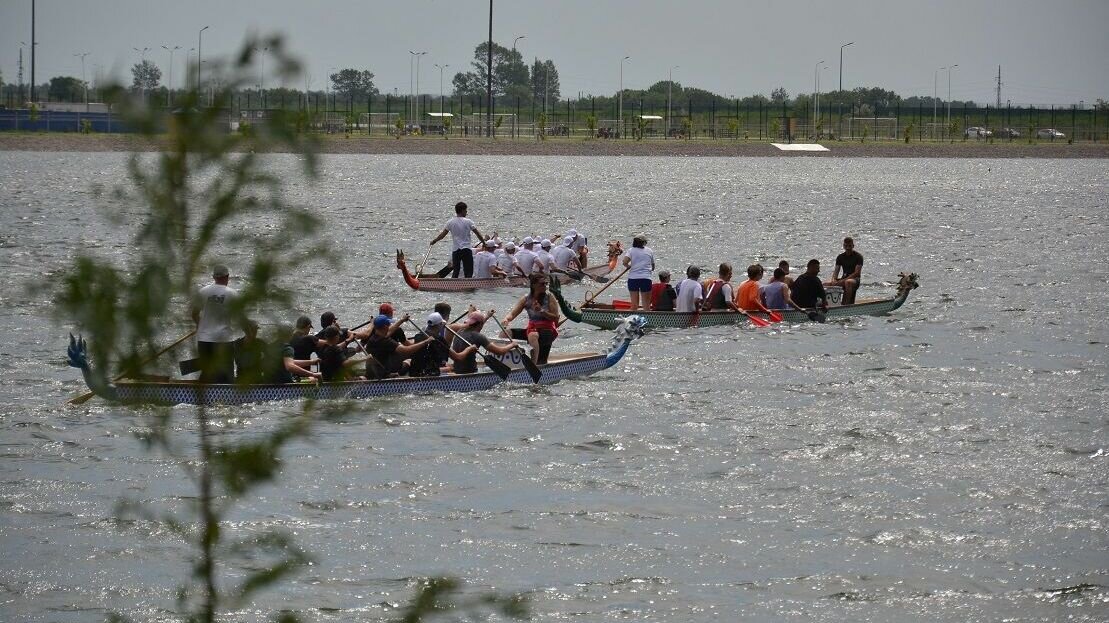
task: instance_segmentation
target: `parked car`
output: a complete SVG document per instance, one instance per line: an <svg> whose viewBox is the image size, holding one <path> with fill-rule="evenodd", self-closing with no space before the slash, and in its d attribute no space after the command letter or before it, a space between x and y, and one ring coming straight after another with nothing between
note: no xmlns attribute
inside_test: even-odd
<svg viewBox="0 0 1109 623"><path fill-rule="evenodd" d="M1020 132L1012 128L1003 128L997 132L998 136L1002 138L1018 138L1021 136Z"/></svg>
<svg viewBox="0 0 1109 623"><path fill-rule="evenodd" d="M1065 134L1055 129L1051 128L1047 128L1038 130L1036 134L1037 138L1046 139L1058 139L1065 138Z"/></svg>
<svg viewBox="0 0 1109 623"><path fill-rule="evenodd" d="M966 129L964 136L967 138L987 138L993 135L991 131L983 127L970 127Z"/></svg>

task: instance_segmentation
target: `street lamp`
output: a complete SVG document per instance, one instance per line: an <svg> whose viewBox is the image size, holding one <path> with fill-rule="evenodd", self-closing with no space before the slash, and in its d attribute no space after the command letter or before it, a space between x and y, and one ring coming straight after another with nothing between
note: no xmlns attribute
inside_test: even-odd
<svg viewBox="0 0 1109 623"><path fill-rule="evenodd" d="M671 111L673 75L673 70L681 67L679 66L672 66L669 71L668 88L667 111L667 122L666 126L667 130L666 135L668 139L670 137L671 123Z"/></svg>
<svg viewBox="0 0 1109 623"><path fill-rule="evenodd" d="M444 104L443 81L443 72L450 64L438 65L440 64L434 64L440 71L440 116L444 111Z"/></svg>
<svg viewBox="0 0 1109 623"><path fill-rule="evenodd" d="M618 113L618 119L617 130L618 136L622 135L622 118L623 84L623 72L624 62L630 60L630 56L626 56L621 60L620 67L619 100Z"/></svg>
<svg viewBox="0 0 1109 623"><path fill-rule="evenodd" d="M843 74L843 52L844 48L854 44L854 42L850 42L840 46L839 78L839 91L843 91L843 84L842 80Z"/></svg>
<svg viewBox="0 0 1109 623"><path fill-rule="evenodd" d="M181 46L175 46L171 48L165 45L160 46L169 52L170 58L168 70L167 104L172 107L172 93L173 83L172 78L174 50L180 49Z"/></svg>
<svg viewBox="0 0 1109 623"><path fill-rule="evenodd" d="M426 51L416 52L410 50L410 92L413 100L409 105L409 114L414 118L418 113L418 105L416 101L418 88L418 77L419 57L427 53ZM413 86L413 58L415 61L415 86Z"/></svg>
<svg viewBox="0 0 1109 623"><path fill-rule="evenodd" d="M201 68L202 62L201 58L202 52L202 33L211 26L206 26L199 30L198 35L198 39L197 56L198 60L197 65L197 74L196 89L199 94L202 87L201 74Z"/></svg>
<svg viewBox="0 0 1109 623"><path fill-rule="evenodd" d="M88 105L88 89L86 80L85 65L85 57L92 53L87 52L83 53L76 53L72 55L81 59L82 69L82 82L84 90L84 101L86 105L86 113L89 112Z"/></svg>
<svg viewBox="0 0 1109 623"><path fill-rule="evenodd" d="M947 116L946 123L950 125L951 92L951 70L959 66L955 64L947 68L948 74L948 87L947 110Z"/></svg>
<svg viewBox="0 0 1109 623"><path fill-rule="evenodd" d="M819 113L819 69L821 65L825 64L826 60L820 60L814 67L814 82L813 103L812 112L813 110L812 122L814 125L814 132L816 119Z"/></svg>
<svg viewBox="0 0 1109 623"><path fill-rule="evenodd" d="M526 35L523 35L516 37L513 42L512 48L513 52L513 56L515 55L516 47L516 43L521 39L526 38Z"/></svg>
<svg viewBox="0 0 1109 623"><path fill-rule="evenodd" d="M937 113L937 107L938 91L937 86L938 82L938 71L945 70L948 68L942 67L934 71L934 85L933 108L932 138L934 139Z"/></svg>

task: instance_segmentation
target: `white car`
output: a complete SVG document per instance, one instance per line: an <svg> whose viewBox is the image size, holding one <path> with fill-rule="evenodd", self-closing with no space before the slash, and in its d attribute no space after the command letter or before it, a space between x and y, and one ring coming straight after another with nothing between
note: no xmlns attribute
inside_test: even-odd
<svg viewBox="0 0 1109 623"><path fill-rule="evenodd" d="M987 138L993 136L993 132L983 127L970 127L966 129L964 136L967 138Z"/></svg>
<svg viewBox="0 0 1109 623"><path fill-rule="evenodd" d="M1049 128L1038 130L1036 134L1037 138L1048 139L1058 139L1065 138L1065 134L1055 129Z"/></svg>

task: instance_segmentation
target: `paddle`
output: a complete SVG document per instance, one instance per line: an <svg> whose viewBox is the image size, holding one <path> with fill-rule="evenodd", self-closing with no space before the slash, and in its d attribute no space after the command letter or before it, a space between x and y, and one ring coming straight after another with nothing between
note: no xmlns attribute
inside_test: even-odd
<svg viewBox="0 0 1109 623"><path fill-rule="evenodd" d="M495 374L503 380L507 380L508 376L511 372L511 368L503 362L483 352L478 351L482 356L485 363ZM448 325L444 325L449 332L468 346L473 346L469 342L460 336ZM414 326L420 333L431 339L436 339L426 333L417 325L409 319L408 322Z"/></svg>
<svg viewBox="0 0 1109 623"><path fill-rule="evenodd" d="M511 339L511 334L495 315L490 312L490 316L495 321L505 335L508 336L521 356L523 366L536 384L538 383L543 373L538 366L516 341Z"/></svg>
<svg viewBox="0 0 1109 623"><path fill-rule="evenodd" d="M630 266L624 269L620 274L615 277L608 283L585 301L582 304L579 309L584 307L595 300L598 296L615 283L628 272L630 271ZM556 326L561 326L569 317L565 317L559 321Z"/></svg>
<svg viewBox="0 0 1109 623"><path fill-rule="evenodd" d="M765 327L770 326L771 322L747 311L742 310L739 312L746 315L751 323L759 327Z"/></svg>
<svg viewBox="0 0 1109 623"><path fill-rule="evenodd" d="M137 367L141 367L151 362L195 335L196 328L187 334L149 358L141 362ZM84 403L96 395L94 392L89 392L69 400L67 403L73 405L79 405ZM127 377L130 372L124 372L114 378L112 382L117 382Z"/></svg>
<svg viewBox="0 0 1109 623"><path fill-rule="evenodd" d="M415 278L418 280L421 275L430 254L432 247L429 243L427 253L426 251L425 256L417 268L417 272Z"/></svg>
<svg viewBox="0 0 1109 623"><path fill-rule="evenodd" d="M782 322L783 318L780 313L774 310L769 310L768 317L771 322L776 323Z"/></svg>

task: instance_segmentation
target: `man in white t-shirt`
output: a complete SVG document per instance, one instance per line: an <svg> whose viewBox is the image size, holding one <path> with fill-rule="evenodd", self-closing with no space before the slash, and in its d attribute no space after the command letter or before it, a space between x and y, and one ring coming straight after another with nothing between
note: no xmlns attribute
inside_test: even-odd
<svg viewBox="0 0 1109 623"><path fill-rule="evenodd" d="M246 335L241 328L233 326L231 309L239 295L235 290L229 287L229 271L226 266L218 265L213 268L212 274L214 283L201 288L192 302L191 314L197 324L196 339L201 372L200 381L207 383L232 383L234 378L235 343Z"/></svg>
<svg viewBox="0 0 1109 623"><path fill-rule="evenodd" d="M450 233L452 237L452 250L451 261L453 268L452 278L457 278L461 270L466 278L472 277L474 272L474 256L471 247L471 232L476 234L480 240L485 241L484 237L471 220L467 218L467 206L465 202L460 202L455 205L456 216L448 221L444 229L429 243L433 245Z"/></svg>
<svg viewBox="0 0 1109 623"><path fill-rule="evenodd" d="M564 272L580 272L577 255L571 247L573 240L570 236L563 239L563 244L551 250L551 255L554 267L558 270Z"/></svg>
<svg viewBox="0 0 1109 623"><path fill-rule="evenodd" d="M574 240L569 246L575 252L577 256L579 266L583 271L588 264L588 256L589 250L587 244L588 242L586 236L582 235L575 229L570 229L565 236Z"/></svg>
<svg viewBox="0 0 1109 623"><path fill-rule="evenodd" d="M500 254L497 254L497 267L507 276L522 274L517 262L517 256L519 252L514 242L508 241L503 246Z"/></svg>
<svg viewBox="0 0 1109 623"><path fill-rule="evenodd" d="M493 240L489 240L484 243L484 249L480 251L474 256L473 263L474 266L473 277L479 279L487 279L497 277L504 277L504 272L497 265L497 259L494 253L495 243Z"/></svg>
<svg viewBox="0 0 1109 623"><path fill-rule="evenodd" d="M676 311L681 312L694 312L700 310L703 303L703 287L699 280L700 274L700 269L695 266L690 266L686 272L687 278L682 281L678 288L678 294L676 304Z"/></svg>
<svg viewBox="0 0 1109 623"><path fill-rule="evenodd" d="M537 259L532 271L537 270L541 272L549 274L554 267L552 257L550 252L552 247L552 243L549 239L543 238L540 243L540 248L536 253Z"/></svg>
<svg viewBox="0 0 1109 623"><path fill-rule="evenodd" d="M536 269L538 256L534 250L535 240L529 236L522 240L521 247L515 254L516 263L519 269L520 274L527 276L531 274ZM541 267L537 269L542 271Z"/></svg>

